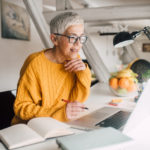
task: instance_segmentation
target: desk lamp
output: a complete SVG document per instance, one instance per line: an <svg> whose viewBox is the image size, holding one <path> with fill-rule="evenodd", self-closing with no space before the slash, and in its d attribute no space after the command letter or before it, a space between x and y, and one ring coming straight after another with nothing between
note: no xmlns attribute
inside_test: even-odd
<svg viewBox="0 0 150 150"><path fill-rule="evenodd" d="M118 32L120 33L116 34L113 40L113 44L115 48L119 48L129 45L133 43L135 38L137 37L142 33L144 33L148 38L150 41L150 27L148 26L146 27L144 27L144 29L139 31L135 31L131 33L123 31L124 32Z"/></svg>

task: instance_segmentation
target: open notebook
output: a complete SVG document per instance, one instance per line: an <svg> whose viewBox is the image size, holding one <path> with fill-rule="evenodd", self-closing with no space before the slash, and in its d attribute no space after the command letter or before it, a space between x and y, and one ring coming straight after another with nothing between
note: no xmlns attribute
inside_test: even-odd
<svg viewBox="0 0 150 150"><path fill-rule="evenodd" d="M35 118L30 120L27 124L20 124L14 125L10 127L0 130L0 137L1 141L5 144L8 149L12 149L24 146L44 141L45 139L55 137L67 135L72 134L74 133L69 129L70 126L64 123L58 121L52 118L48 117L38 117L40 118Z"/></svg>

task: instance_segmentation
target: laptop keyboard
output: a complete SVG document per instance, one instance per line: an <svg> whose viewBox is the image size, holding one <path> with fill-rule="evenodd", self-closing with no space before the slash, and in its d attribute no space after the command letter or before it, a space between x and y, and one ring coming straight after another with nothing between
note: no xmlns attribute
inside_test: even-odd
<svg viewBox="0 0 150 150"><path fill-rule="evenodd" d="M132 113L130 112L120 111L110 117L96 124L96 126L105 127L113 127L117 129L121 128L127 121L129 117L129 115Z"/></svg>

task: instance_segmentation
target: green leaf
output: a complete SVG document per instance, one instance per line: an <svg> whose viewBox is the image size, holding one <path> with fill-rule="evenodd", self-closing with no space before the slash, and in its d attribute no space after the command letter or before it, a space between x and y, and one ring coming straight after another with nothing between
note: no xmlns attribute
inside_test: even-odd
<svg viewBox="0 0 150 150"><path fill-rule="evenodd" d="M146 70L148 71L145 71L142 75L143 80L146 81L149 79L150 79L150 70Z"/></svg>

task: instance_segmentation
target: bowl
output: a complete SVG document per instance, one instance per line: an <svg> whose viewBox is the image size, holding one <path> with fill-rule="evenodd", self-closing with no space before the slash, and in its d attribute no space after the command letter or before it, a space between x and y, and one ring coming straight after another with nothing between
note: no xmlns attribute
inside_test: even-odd
<svg viewBox="0 0 150 150"><path fill-rule="evenodd" d="M131 96L136 94L138 90L138 83L136 79L137 78L122 77L121 78L113 77L114 78L110 78L109 81L109 85L110 89L115 95L120 96Z"/></svg>
<svg viewBox="0 0 150 150"><path fill-rule="evenodd" d="M132 91L128 91L127 89L118 87L117 89L113 89L113 88L109 86L111 92L115 95L121 97L126 97L135 96L139 93L137 93L138 91L138 87L136 90ZM138 86L138 85L137 84L137 86Z"/></svg>
<svg viewBox="0 0 150 150"><path fill-rule="evenodd" d="M120 96L128 96L135 95L137 93L138 89L138 83L137 76L139 76L135 73L129 68L126 68L118 72L116 72L112 74L111 75L110 79L109 80L109 86L111 90L115 95Z"/></svg>

